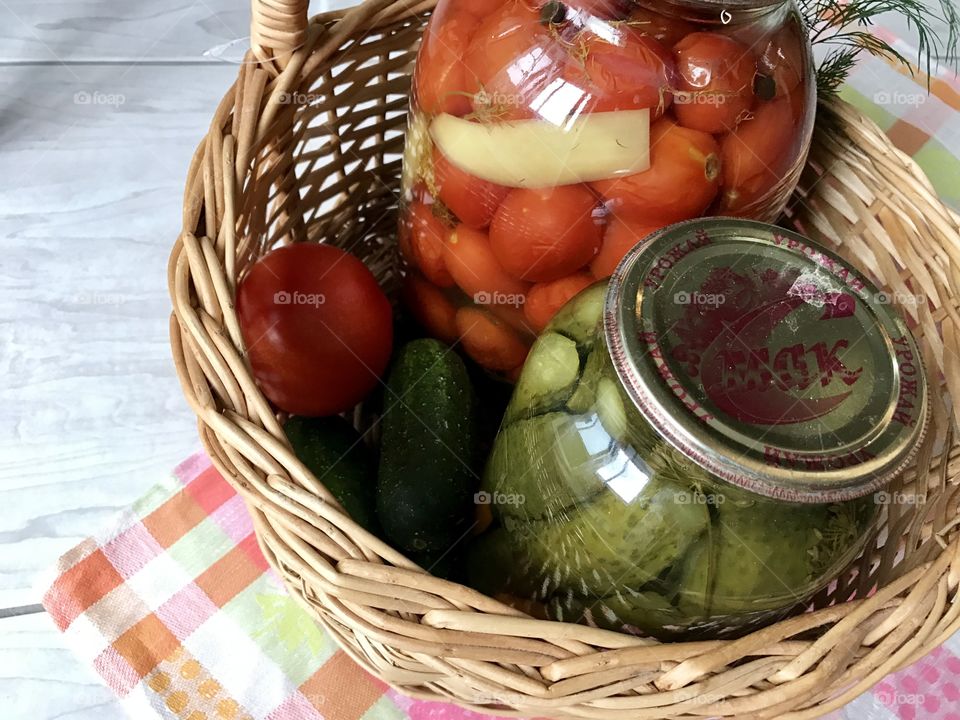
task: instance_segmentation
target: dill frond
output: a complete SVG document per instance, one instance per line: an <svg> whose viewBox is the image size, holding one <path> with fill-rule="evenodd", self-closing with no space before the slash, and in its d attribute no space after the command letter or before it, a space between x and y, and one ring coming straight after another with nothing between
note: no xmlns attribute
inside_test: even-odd
<svg viewBox="0 0 960 720"><path fill-rule="evenodd" d="M906 66L912 74L918 67L926 73L929 87L934 58L938 58L954 69L960 68L958 49L960 42L960 13L952 0L939 0L939 10L929 8L923 0L799 0L801 11L810 30L813 43L831 47L818 72L818 90L825 96L835 94L854 66L857 58L863 53L891 60ZM905 19L909 28L916 34L918 47L915 61L905 56L897 49L870 31L880 16L889 12L899 13ZM946 22L947 34L939 33L934 26L934 22Z"/></svg>

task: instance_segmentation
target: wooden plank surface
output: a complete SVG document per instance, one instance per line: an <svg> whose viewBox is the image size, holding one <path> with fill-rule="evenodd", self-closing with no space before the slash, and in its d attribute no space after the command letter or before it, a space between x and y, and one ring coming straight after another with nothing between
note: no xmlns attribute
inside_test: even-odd
<svg viewBox="0 0 960 720"><path fill-rule="evenodd" d="M0 363L6 378L0 394L0 608L37 602L35 574L137 497L198 446L193 419L174 376L168 342L167 254L180 228L182 186L189 160L221 94L235 78L235 67L220 65L198 67L41 66L6 67L0 75L0 95L3 99L3 144L0 150L0 176L7 180L0 211L4 248L0 269Z"/></svg>
<svg viewBox="0 0 960 720"><path fill-rule="evenodd" d="M117 62L127 65L133 60L148 61L201 61L205 50L249 36L250 0L175 0L164 2L101 0L4 0L0 5L0 61L15 62L39 61L56 62L97 61Z"/></svg>
<svg viewBox="0 0 960 720"><path fill-rule="evenodd" d="M77 662L70 650L64 647L61 636L48 616L44 613L0 619L0 700L3 717L9 720L124 720L127 716L112 691L107 688L93 670Z"/></svg>
<svg viewBox="0 0 960 720"><path fill-rule="evenodd" d="M168 0L162 3L143 0L3 0L0 4L0 62L22 63L27 62L109 62L127 65L133 62L191 62L205 60L216 62L215 57L235 62L249 45L250 0ZM310 12L350 6L357 3L346 0L313 1ZM219 47L221 52L208 53Z"/></svg>

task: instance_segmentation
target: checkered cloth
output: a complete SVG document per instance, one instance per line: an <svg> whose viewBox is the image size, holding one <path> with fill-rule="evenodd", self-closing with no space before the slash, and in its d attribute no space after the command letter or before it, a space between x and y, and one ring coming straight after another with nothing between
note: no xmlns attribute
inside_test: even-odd
<svg viewBox="0 0 960 720"><path fill-rule="evenodd" d="M287 594L259 551L244 504L203 455L190 458L121 517L113 528L71 550L59 562L56 579L44 596L44 605L79 657L93 667L122 700L133 718L178 718L182 720L396 720L460 720L485 717L445 704L416 701L398 694L357 667ZM844 96L879 122L899 146L916 158L948 201L960 205L960 83L944 76L934 79L932 96L925 95L925 78L911 79L892 67L873 60L857 69ZM922 661L888 679L832 717L853 720L960 720L960 637L956 637Z"/></svg>

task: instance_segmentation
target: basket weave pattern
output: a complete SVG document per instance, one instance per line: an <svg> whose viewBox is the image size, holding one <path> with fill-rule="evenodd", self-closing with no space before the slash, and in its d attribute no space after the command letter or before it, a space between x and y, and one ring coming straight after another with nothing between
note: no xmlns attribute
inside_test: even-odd
<svg viewBox="0 0 960 720"><path fill-rule="evenodd" d="M597 718L812 718L840 707L892 672L918 659L960 629L960 446L954 440L956 401L960 396L960 225L913 161L894 149L875 124L838 100L821 106L813 153L787 217L800 231L838 251L890 292L893 299L922 296L929 302L900 304L919 340L934 392L932 428L915 464L890 492L926 495L926 502L886 504L882 524L861 560L814 602L816 609L733 641L662 643L583 626L534 619L468 588L432 577L351 520L290 450L278 418L252 379L234 307L234 289L252 263L276 245L305 240L335 243L363 257L389 291L396 285L395 214L411 70L419 38L434 2L372 0L352 10L307 18L307 0L254 0L252 48L191 162L184 199L183 230L170 257L171 339L176 366L207 452L250 506L262 551L293 594L357 662L385 681L417 697L451 700L485 713ZM370 421L359 408L354 421L365 427Z"/></svg>

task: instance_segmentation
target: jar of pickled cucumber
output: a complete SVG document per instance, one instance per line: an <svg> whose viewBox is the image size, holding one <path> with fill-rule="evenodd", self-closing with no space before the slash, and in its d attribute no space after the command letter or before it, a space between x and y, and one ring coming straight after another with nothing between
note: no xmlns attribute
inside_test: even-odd
<svg viewBox="0 0 960 720"><path fill-rule="evenodd" d="M611 279L582 291L558 313L535 343L516 386L485 471L478 507L483 529L468 556L470 581L478 589L550 618L665 638L733 636L801 608L858 557L875 528L886 494L883 489L910 461L927 428L928 393L916 341L882 294L843 261L795 233L752 221L715 219L685 222L658 233L630 252Z"/></svg>
<svg viewBox="0 0 960 720"><path fill-rule="evenodd" d="M625 252L651 232L676 222L712 214L771 221L779 215L796 185L809 148L815 111L815 81L808 33L792 0L440 0L425 34L416 64L403 170L400 247L409 271L404 295L411 313L434 337L461 344L482 366L514 377L533 340L564 302L597 279L608 277Z"/></svg>

